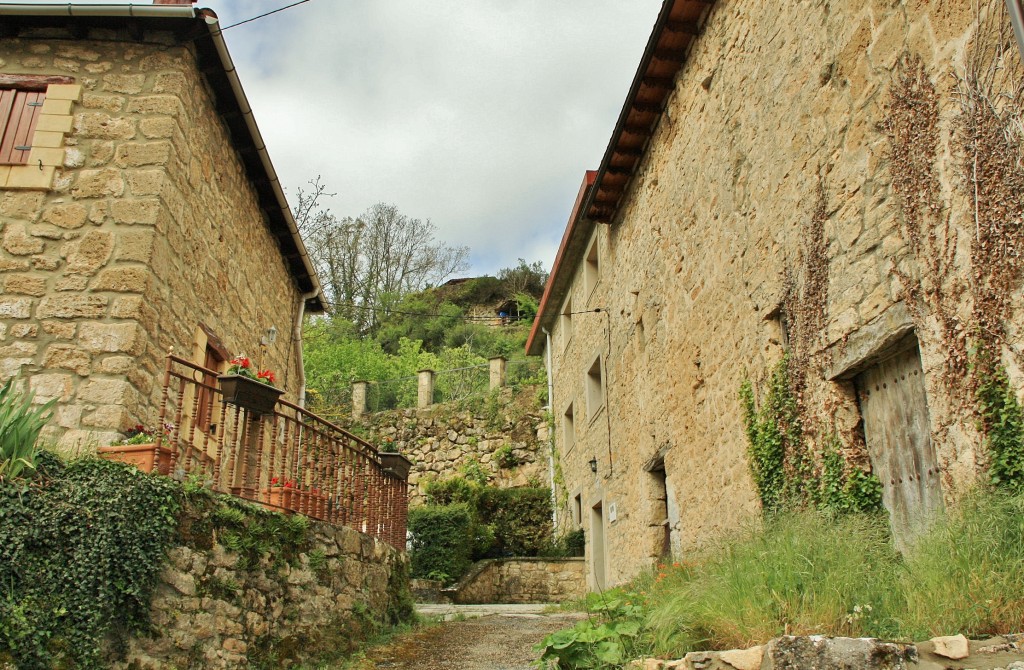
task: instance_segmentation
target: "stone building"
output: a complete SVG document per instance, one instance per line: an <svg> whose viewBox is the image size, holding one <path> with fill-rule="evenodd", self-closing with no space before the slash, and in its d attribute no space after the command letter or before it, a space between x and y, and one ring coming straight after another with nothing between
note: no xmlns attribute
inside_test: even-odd
<svg viewBox="0 0 1024 670"><path fill-rule="evenodd" d="M55 422L62 442L101 445L135 423L153 424L157 421L166 353L170 350L209 368L222 369L233 355L244 352L272 370L292 401L304 392L300 328L303 312L320 310L319 286L213 13L182 2L157 2L154 6L0 5L0 223L0 378L21 374L39 401L57 398Z"/></svg>
<svg viewBox="0 0 1024 670"><path fill-rule="evenodd" d="M669 551L684 555L758 515L761 503L748 460L741 387L749 380L762 406L772 372L788 350L788 384L803 427L807 480L821 472L822 455L831 448L844 457L844 476L871 470L879 478L898 542L912 537L922 516L951 502L985 473L988 462L973 389L979 382L971 351L985 351L1006 370L1012 389L1021 389L1024 352L1020 247L1022 241L1021 62L1002 0L777 1L666 0L600 165L583 180L527 349L547 358L553 384L552 413L569 517L586 531L591 587L623 581Z"/></svg>

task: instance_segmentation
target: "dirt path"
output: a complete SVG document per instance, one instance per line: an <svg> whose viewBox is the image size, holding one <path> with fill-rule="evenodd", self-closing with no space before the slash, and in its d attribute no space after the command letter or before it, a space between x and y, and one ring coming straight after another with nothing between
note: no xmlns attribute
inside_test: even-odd
<svg viewBox="0 0 1024 670"><path fill-rule="evenodd" d="M579 615L572 613L539 614L502 612L461 621L448 621L399 638L389 645L372 649L367 652L367 658L373 665L367 667L416 670L528 670L537 655L532 649L545 635L574 624Z"/></svg>

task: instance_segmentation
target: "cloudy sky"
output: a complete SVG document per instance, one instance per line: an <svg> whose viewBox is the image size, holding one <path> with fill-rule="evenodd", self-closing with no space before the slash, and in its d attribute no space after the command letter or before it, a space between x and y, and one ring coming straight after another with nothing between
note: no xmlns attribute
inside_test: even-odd
<svg viewBox="0 0 1024 670"><path fill-rule="evenodd" d="M471 248L472 274L492 273L523 258L550 267L585 169L597 168L659 9L662 0L310 0L288 10L227 31L225 37L275 165L290 195L318 174L336 195L328 205L338 216L356 216L378 201L393 203L408 216L433 220L443 241ZM288 4L291 0L201 0L197 6L211 6L225 26Z"/></svg>

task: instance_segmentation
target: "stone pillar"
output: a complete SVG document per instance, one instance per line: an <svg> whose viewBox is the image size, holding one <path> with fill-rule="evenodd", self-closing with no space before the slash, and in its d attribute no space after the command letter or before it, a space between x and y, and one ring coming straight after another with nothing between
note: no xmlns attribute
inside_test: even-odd
<svg viewBox="0 0 1024 670"><path fill-rule="evenodd" d="M418 408L425 408L433 405L434 378L435 374L433 370L426 369L419 371L418 386Z"/></svg>
<svg viewBox="0 0 1024 670"><path fill-rule="evenodd" d="M367 411L367 400L368 382L364 381L357 381L352 383L352 415L354 419L360 419Z"/></svg>
<svg viewBox="0 0 1024 670"><path fill-rule="evenodd" d="M507 360L503 357L496 357L489 359L489 389L493 391L495 389L505 387Z"/></svg>

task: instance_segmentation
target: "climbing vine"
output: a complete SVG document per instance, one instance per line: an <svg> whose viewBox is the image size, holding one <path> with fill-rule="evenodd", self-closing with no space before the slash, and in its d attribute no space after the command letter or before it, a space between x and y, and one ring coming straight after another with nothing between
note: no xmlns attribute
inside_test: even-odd
<svg viewBox="0 0 1024 670"><path fill-rule="evenodd" d="M837 513L864 512L880 509L882 487L877 477L858 468L848 466L842 455L838 438L829 434L821 458L815 459L806 436L791 378L791 357L786 355L772 371L759 407L753 384L749 379L742 383L740 393L748 442L748 460L764 513L769 516L780 511L812 507Z"/></svg>
<svg viewBox="0 0 1024 670"><path fill-rule="evenodd" d="M1024 271L1021 255L1024 250L1024 167L1021 130L1024 119L1024 72L1011 28L1004 12L993 6L986 15L979 10L977 34L969 52L964 70L955 78L960 111L955 138L961 154L961 181L972 207L971 286L978 341L981 347L998 350L1005 341L1007 320L1013 311L1013 293L1020 286Z"/></svg>
<svg viewBox="0 0 1024 670"><path fill-rule="evenodd" d="M957 271L956 259L957 233L951 225L947 208L943 206L936 164L940 143L938 93L919 56L906 55L900 60L886 106L886 115L879 127L888 140L889 168L900 211L900 232L917 262L913 268L892 267L902 287L902 294L917 323L923 325L929 312L936 318L945 352L942 378L951 397L966 401L970 395L963 381L967 378L968 360L967 330L957 312L966 288Z"/></svg>
<svg viewBox="0 0 1024 670"><path fill-rule="evenodd" d="M167 478L145 475L131 466L90 459L78 460L65 467L54 457L43 452L36 459L41 474L27 487L0 483L0 624L0 662L6 653L16 667L27 669L62 667L69 662L80 668L102 667L101 643L109 633L119 637L147 626L150 598L166 552L173 538L182 496L180 486Z"/></svg>
<svg viewBox="0 0 1024 670"><path fill-rule="evenodd" d="M1006 489L1016 493L1024 492L1024 412L1009 381L1004 367L994 361L990 352L982 351L976 356L975 367L978 378L977 397L982 426L990 459L989 470L989 480L993 486Z"/></svg>

